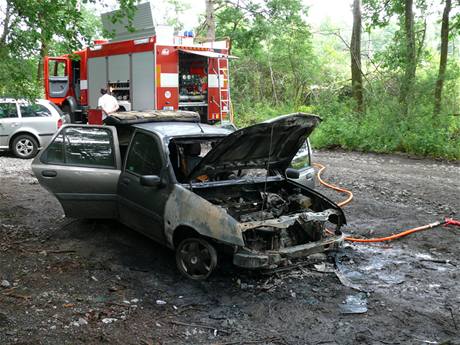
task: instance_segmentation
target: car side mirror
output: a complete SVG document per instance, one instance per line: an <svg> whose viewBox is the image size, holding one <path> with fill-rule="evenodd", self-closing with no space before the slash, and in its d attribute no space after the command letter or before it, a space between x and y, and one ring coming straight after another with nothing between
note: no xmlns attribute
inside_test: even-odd
<svg viewBox="0 0 460 345"><path fill-rule="evenodd" d="M300 176L300 174L298 170L292 168L288 168L287 170L286 168L285 174L287 178L296 179L298 179Z"/></svg>
<svg viewBox="0 0 460 345"><path fill-rule="evenodd" d="M140 183L142 186L151 187L160 187L162 184L161 179L159 176L155 175L145 175L140 177Z"/></svg>

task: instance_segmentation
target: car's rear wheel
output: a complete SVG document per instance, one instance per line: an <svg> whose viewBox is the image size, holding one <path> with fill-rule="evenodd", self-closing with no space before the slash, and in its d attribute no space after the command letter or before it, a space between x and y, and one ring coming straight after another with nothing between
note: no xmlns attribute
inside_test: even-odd
<svg viewBox="0 0 460 345"><path fill-rule="evenodd" d="M179 271L188 278L195 280L203 280L208 278L217 266L217 252L213 245L203 238L187 238L180 243L176 249L176 261Z"/></svg>
<svg viewBox="0 0 460 345"><path fill-rule="evenodd" d="M16 137L13 142L12 147L13 152L18 158L27 159L32 158L37 155L38 149L38 144L35 138L30 135L23 134Z"/></svg>

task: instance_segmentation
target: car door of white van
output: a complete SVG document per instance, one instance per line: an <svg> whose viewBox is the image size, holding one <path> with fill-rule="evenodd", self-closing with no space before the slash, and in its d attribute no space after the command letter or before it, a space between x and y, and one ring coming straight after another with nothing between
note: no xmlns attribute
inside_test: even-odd
<svg viewBox="0 0 460 345"><path fill-rule="evenodd" d="M78 218L118 218L117 195L117 186L121 168L121 162L116 127L106 126L69 125L63 127L55 136L50 143L32 163L32 168L41 185L53 193L60 202L67 217Z"/></svg>

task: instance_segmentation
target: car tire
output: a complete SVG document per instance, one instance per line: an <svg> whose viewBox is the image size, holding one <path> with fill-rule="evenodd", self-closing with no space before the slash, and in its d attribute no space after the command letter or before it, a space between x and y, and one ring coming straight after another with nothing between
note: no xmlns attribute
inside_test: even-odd
<svg viewBox="0 0 460 345"><path fill-rule="evenodd" d="M202 238L191 237L183 240L176 248L176 263L179 270L185 277L194 280L206 280L212 273L217 265L217 252L214 246L208 241Z"/></svg>
<svg viewBox="0 0 460 345"><path fill-rule="evenodd" d="M21 134L14 138L12 145L12 150L16 157L23 159L28 159L32 158L36 156L38 152L38 142L33 136L25 134Z"/></svg>
<svg viewBox="0 0 460 345"><path fill-rule="evenodd" d="M71 109L70 105L66 103L61 108L62 112L69 115L70 123L75 123L75 115L71 110Z"/></svg>

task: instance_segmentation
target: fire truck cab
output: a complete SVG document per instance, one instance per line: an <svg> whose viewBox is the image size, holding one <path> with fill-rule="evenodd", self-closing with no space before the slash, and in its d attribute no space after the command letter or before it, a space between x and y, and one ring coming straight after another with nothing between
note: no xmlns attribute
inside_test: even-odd
<svg viewBox="0 0 460 345"><path fill-rule="evenodd" d="M107 88L119 102L119 111L141 110L189 110L198 112L203 123L212 123L218 121L232 122L229 73L230 45L229 40L197 43L190 31L180 36L175 35L172 28L165 26L153 26L153 20L149 17L150 3L139 4L132 24L136 30L133 34L120 23L115 24L109 19L113 12L101 15L104 26L109 32L115 32L115 38L111 40L97 40L91 47L58 57L46 57L44 63L45 94L46 98L61 107L63 111L69 113L73 122L87 123L87 112L97 108L101 88Z"/></svg>

